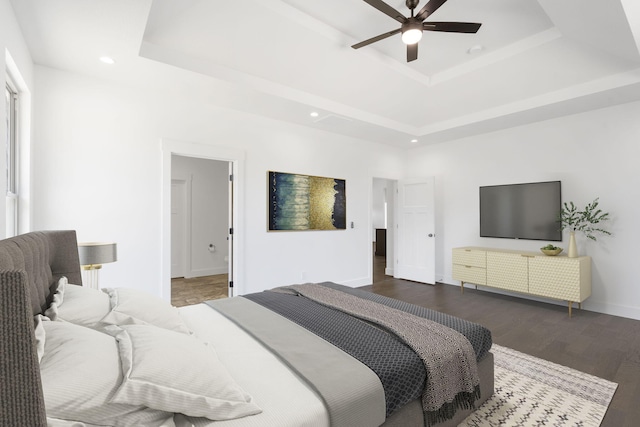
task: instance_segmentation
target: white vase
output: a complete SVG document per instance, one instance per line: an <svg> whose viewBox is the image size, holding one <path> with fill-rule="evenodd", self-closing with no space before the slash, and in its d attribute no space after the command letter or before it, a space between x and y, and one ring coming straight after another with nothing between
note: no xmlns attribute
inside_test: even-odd
<svg viewBox="0 0 640 427"><path fill-rule="evenodd" d="M577 248L575 237L575 232L571 230L570 235L569 245L568 252L568 256L569 258L573 258L578 257L578 253Z"/></svg>

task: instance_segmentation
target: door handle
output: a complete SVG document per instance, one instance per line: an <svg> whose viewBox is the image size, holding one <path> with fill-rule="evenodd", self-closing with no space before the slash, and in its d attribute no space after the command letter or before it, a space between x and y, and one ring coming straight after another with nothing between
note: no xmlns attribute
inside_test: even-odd
<svg viewBox="0 0 640 427"><path fill-rule="evenodd" d="M434 234L433 233L429 233L428 236L429 237L434 237Z"/></svg>

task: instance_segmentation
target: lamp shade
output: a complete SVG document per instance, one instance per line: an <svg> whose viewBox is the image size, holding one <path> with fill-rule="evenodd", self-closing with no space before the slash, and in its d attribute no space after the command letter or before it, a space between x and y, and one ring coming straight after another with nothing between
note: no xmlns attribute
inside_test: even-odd
<svg viewBox="0 0 640 427"><path fill-rule="evenodd" d="M89 242L85 243L80 243L78 246L80 265L84 266L87 265L96 265L114 262L117 260L117 247L116 243L104 242Z"/></svg>

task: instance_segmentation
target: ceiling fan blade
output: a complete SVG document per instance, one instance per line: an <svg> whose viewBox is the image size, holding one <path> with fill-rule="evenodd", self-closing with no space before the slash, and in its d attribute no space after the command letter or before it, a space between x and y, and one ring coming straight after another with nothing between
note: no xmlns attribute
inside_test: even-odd
<svg viewBox="0 0 640 427"><path fill-rule="evenodd" d="M401 29L397 29L395 30L381 34L375 37L366 40L351 46L354 49L358 49L373 43L384 39L401 32Z"/></svg>
<svg viewBox="0 0 640 427"><path fill-rule="evenodd" d="M407 62L410 62L416 60L418 56L418 43L414 43L414 44L407 45Z"/></svg>
<svg viewBox="0 0 640 427"><path fill-rule="evenodd" d="M431 0L414 16L420 20L424 20L433 13L444 4L448 0Z"/></svg>
<svg viewBox="0 0 640 427"><path fill-rule="evenodd" d="M364 0L365 2L394 19L399 22L402 23L406 22L407 18L398 11L381 0Z"/></svg>
<svg viewBox="0 0 640 427"><path fill-rule="evenodd" d="M476 33L483 24L480 23L454 22L423 22L423 29L429 31L455 32L460 33Z"/></svg>

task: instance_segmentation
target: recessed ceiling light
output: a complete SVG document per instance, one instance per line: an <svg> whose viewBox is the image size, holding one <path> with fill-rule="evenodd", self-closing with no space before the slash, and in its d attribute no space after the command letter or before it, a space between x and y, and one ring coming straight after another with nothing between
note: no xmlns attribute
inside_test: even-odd
<svg viewBox="0 0 640 427"><path fill-rule="evenodd" d="M319 116L319 113L314 111L315 112L311 112L310 115L311 117L315 117L314 118Z"/></svg>
<svg viewBox="0 0 640 427"><path fill-rule="evenodd" d="M417 143L419 141L417 139L413 139L409 142L413 143Z"/></svg>
<svg viewBox="0 0 640 427"><path fill-rule="evenodd" d="M471 47L467 50L468 55L469 54L473 54L478 53L484 49L484 46L480 45L475 45Z"/></svg>
<svg viewBox="0 0 640 427"><path fill-rule="evenodd" d="M103 56L99 58L101 62L105 63L106 64L113 65L115 62L116 61L112 58L107 56Z"/></svg>

